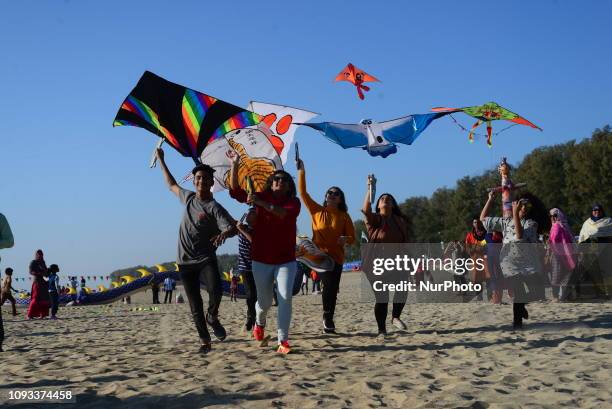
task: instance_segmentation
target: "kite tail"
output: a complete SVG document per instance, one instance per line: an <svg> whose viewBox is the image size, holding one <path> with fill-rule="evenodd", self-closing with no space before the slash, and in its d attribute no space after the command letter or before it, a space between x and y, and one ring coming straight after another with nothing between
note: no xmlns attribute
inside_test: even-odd
<svg viewBox="0 0 612 409"><path fill-rule="evenodd" d="M492 146L492 126L490 121L487 121L487 144L490 149Z"/></svg>
<svg viewBox="0 0 612 409"><path fill-rule="evenodd" d="M362 100L364 100L364 98L365 98L360 85L357 86L358 97Z"/></svg>
<svg viewBox="0 0 612 409"><path fill-rule="evenodd" d="M482 124L482 120L478 120L472 127L469 133L468 138L471 143L475 142L474 141L474 137L473 137L475 129Z"/></svg>

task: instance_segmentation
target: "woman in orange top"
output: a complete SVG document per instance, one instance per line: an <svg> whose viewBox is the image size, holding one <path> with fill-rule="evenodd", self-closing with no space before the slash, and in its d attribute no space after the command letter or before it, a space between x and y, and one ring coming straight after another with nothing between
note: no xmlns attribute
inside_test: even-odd
<svg viewBox="0 0 612 409"><path fill-rule="evenodd" d="M323 307L323 327L325 333L335 333L334 315L344 259L344 245L353 243L355 234L352 220L348 213L343 191L334 185L327 190L322 206L315 202L306 190L305 172L303 160L298 160L297 164L298 172L298 191L303 202L310 214L312 221L313 241L321 250L329 255L334 261L334 269L320 274L323 285L322 299Z"/></svg>

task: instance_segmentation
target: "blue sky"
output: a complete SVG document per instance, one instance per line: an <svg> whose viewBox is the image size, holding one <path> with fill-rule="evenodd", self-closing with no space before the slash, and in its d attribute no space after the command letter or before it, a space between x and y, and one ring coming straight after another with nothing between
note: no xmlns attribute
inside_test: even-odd
<svg viewBox="0 0 612 409"><path fill-rule="evenodd" d="M306 167L310 193L318 199L331 184L345 189L352 218L358 218L368 172L377 174L380 192L389 191L401 201L412 195L428 195L441 186L452 186L459 177L481 173L506 155L513 164L537 147L587 137L596 128L611 122L610 99L612 88L609 19L612 3L597 1L542 1L504 2L371 2L359 1L261 2L63 1L0 2L0 141L0 211L6 215L14 231L16 247L0 252L2 269L12 265L18 277L24 276L35 249L44 248L48 263L58 263L64 273L105 275L114 269L137 264L151 264L174 259L182 207L165 187L159 170L147 167L156 138L144 130L130 127L112 129L112 122L120 104L146 69L170 80L244 107L251 100L291 105L321 113L320 120L352 123L366 117L381 121L413 113L423 113L435 106L470 106L494 100L544 128L543 133L520 125L494 138L491 150L481 139L472 144L448 117L436 121L410 146L401 146L398 153L386 159L369 157L363 150L342 150L309 128L300 128L296 135ZM375 84L362 102L349 83L333 83L333 78L349 61L382 80ZM177 177L185 174L193 163L167 148L168 164ZM222 192L216 197L237 218L245 209ZM310 219L304 210L299 220L299 231L310 233ZM229 241L219 252L236 252L236 241ZM456 116L467 127L473 122L470 117ZM288 172L295 174L294 163L288 163Z"/></svg>

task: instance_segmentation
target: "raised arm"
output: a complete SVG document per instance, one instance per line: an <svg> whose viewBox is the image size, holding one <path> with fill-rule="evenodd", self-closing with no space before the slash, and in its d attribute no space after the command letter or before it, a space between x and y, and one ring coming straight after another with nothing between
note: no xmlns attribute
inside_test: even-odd
<svg viewBox="0 0 612 409"><path fill-rule="evenodd" d="M371 203L371 199L370 195L371 191L370 187L373 182L373 181L369 174L368 177L366 193L363 204L362 208L362 212L366 215L366 217L372 214Z"/></svg>
<svg viewBox="0 0 612 409"><path fill-rule="evenodd" d="M321 210L322 206L315 202L312 198L308 193L306 187L305 169L303 161L300 158L297 163L298 175L298 192L304 204L311 214Z"/></svg>
<svg viewBox="0 0 612 409"><path fill-rule="evenodd" d="M168 187L175 195L179 196L179 191L180 189L176 181L170 172L165 162L164 157L164 153L163 149L159 148L157 150L157 157L160 164L165 181Z"/></svg>
<svg viewBox="0 0 612 409"><path fill-rule="evenodd" d="M523 237L523 227L521 223L519 214L520 210L524 205L519 201L513 201L512 203L512 207L513 219L515 227L515 233L516 239L521 240Z"/></svg>
<svg viewBox="0 0 612 409"><path fill-rule="evenodd" d="M488 199L480 214L480 220L484 222L485 219L488 215L493 202L493 200L495 196L495 191L490 191L488 195Z"/></svg>

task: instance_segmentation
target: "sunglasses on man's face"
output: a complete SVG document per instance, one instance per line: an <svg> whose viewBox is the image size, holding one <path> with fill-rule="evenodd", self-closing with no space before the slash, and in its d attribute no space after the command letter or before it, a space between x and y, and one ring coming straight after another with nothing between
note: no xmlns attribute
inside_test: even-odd
<svg viewBox="0 0 612 409"><path fill-rule="evenodd" d="M287 182L288 180L288 178L284 176L278 175L277 176L273 176L273 181L276 182L281 182L279 181Z"/></svg>
<svg viewBox="0 0 612 409"><path fill-rule="evenodd" d="M340 196L340 192L335 190L329 190L331 191L327 191L327 195L330 196Z"/></svg>

